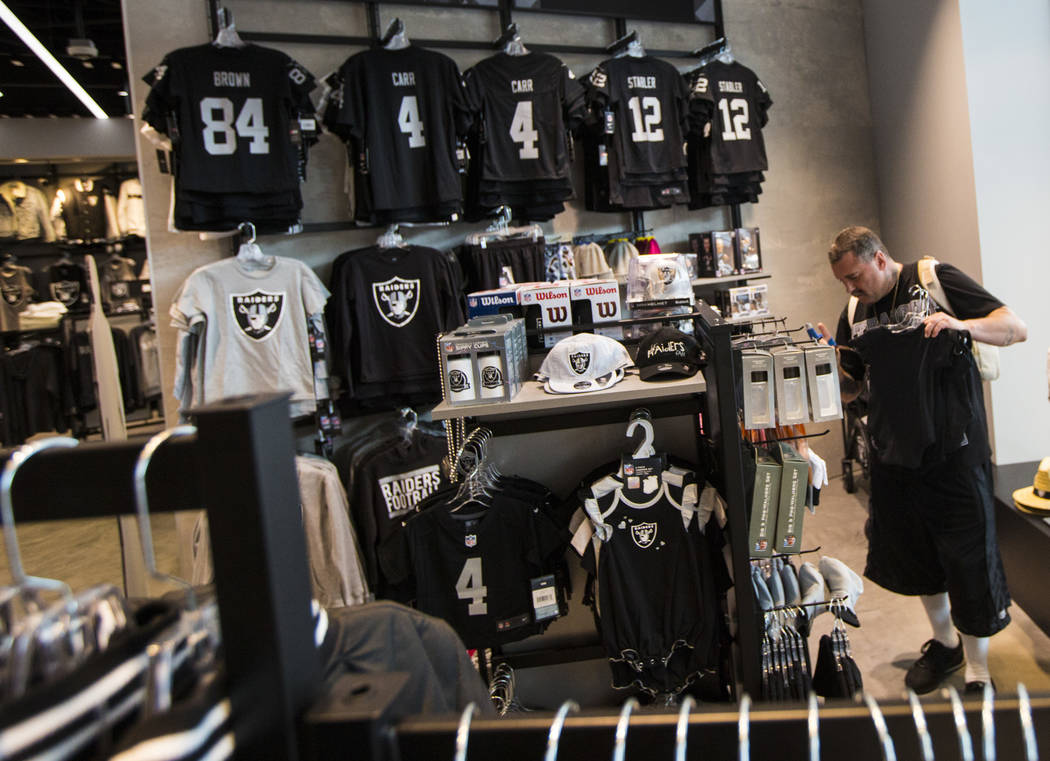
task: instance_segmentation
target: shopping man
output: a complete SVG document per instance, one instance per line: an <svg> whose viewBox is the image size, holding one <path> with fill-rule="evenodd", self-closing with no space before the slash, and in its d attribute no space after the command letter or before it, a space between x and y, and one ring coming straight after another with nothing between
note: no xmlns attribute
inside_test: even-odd
<svg viewBox="0 0 1050 761"><path fill-rule="evenodd" d="M991 679L988 669L988 638L1008 625L1010 600L996 540L992 476L981 381L973 358L971 340L1003 347L1026 339L1027 328L1015 313L956 267L939 263L934 270L948 304L932 304L933 313L926 315L918 263L896 263L873 231L856 225L840 231L828 251L832 270L851 298L841 315L835 337L844 378L844 401L851 401L865 384L869 393L868 427L872 446L870 511L866 529L869 544L865 575L888 590L921 598L934 634L922 647L921 657L909 668L904 682L919 694L933 691L947 676L965 666L966 692L980 692ZM849 376L866 383L849 384ZM820 332L830 338L823 323Z"/></svg>

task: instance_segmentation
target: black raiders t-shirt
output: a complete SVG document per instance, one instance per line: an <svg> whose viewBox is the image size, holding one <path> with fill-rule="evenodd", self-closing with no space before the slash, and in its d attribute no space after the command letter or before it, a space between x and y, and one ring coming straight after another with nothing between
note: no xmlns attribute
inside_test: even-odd
<svg viewBox="0 0 1050 761"><path fill-rule="evenodd" d="M314 113L309 94L316 84L313 76L283 52L251 44L240 47L218 47L210 43L171 51L143 80L151 86L143 119L158 131L169 135L176 149L176 179L182 190L216 193L271 193L298 189L300 148L291 139L293 119Z"/></svg>
<svg viewBox="0 0 1050 761"><path fill-rule="evenodd" d="M333 101L334 117L326 113L326 122L344 137L352 138L364 151L373 209L378 211L416 208L425 209L445 204L462 202L462 189L455 156L457 136L465 133L469 124L459 71L452 59L443 54L413 46L398 50L372 49L351 56L340 69L341 92Z"/></svg>
<svg viewBox="0 0 1050 761"><path fill-rule="evenodd" d="M60 261L47 267L47 279L48 291L51 297L68 308L73 309L87 305L89 301L85 273L82 266L74 262L65 263Z"/></svg>
<svg viewBox="0 0 1050 761"><path fill-rule="evenodd" d="M762 130L768 121L768 111L772 104L772 99L768 91L753 71L738 62L725 63L716 59L687 75L692 102L691 107L700 118L711 117L709 152L709 165L712 172L723 174L764 171L768 165Z"/></svg>
<svg viewBox="0 0 1050 761"><path fill-rule="evenodd" d="M609 109L613 113L612 142L616 145L620 163L619 177L685 177L684 135L688 122L688 91L682 75L669 63L650 57L623 56L605 61L592 72L586 81L591 100L601 108Z"/></svg>
<svg viewBox="0 0 1050 761"><path fill-rule="evenodd" d="M879 405L889 404L904 391L902 384L912 387L918 374L944 364L928 361L926 348L912 345L911 351L904 351L905 341L895 342L903 351L882 350L882 343L869 338L869 347L863 361L868 365L891 363L893 370L888 373L879 372L881 393L872 386L872 415L879 416ZM953 441L939 441L934 449L928 450L918 462L912 453L892 458L905 467L919 467L940 456L938 451L946 455L953 452L965 462L973 464L986 460L989 455L982 387L975 364L967 355L964 363L954 362L957 373L961 364L970 377L966 382L972 388L974 413L965 431L966 447L960 448L952 447ZM1004 304L967 275L951 264L939 263L935 271L954 314L961 320L983 317ZM886 324L899 322L902 309L912 298L910 293L913 286L921 285L916 262L902 265L898 285L874 305L857 304L853 324ZM854 346L853 329L848 323L848 305L840 316L835 339L841 345ZM941 373L942 379L931 386L931 392L947 398L949 389L938 390L940 383L952 385L960 381L950 373ZM891 446L892 426L887 426L882 435L884 447ZM956 388L951 393L957 397L965 392ZM858 378L864 373L858 368L852 371Z"/></svg>
<svg viewBox="0 0 1050 761"><path fill-rule="evenodd" d="M508 182L517 181L567 179L569 175L569 155L567 129L574 129L584 116L583 89L560 59L545 53L532 52L519 57L500 53L479 63L465 73L466 100L470 111L478 117L482 128L481 175L483 179Z"/></svg>
<svg viewBox="0 0 1050 761"><path fill-rule="evenodd" d="M497 492L486 510L471 513L477 507L469 504L462 508L462 513L452 513L440 503L410 519L403 534L405 541L401 553L383 553L392 582L409 575L415 578L417 609L448 621L468 647L487 647L518 640L537 631L534 612L531 580L546 574L546 561L557 548L564 545L564 535L535 507Z"/></svg>

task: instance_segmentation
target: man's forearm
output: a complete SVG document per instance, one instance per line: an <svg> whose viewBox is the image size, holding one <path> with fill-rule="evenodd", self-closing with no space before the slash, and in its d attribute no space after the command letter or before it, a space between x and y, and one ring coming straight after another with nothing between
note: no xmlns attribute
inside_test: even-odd
<svg viewBox="0 0 1050 761"><path fill-rule="evenodd" d="M1000 346L1006 346L1027 340L1027 325L1008 307L1004 306L995 310L984 317L971 319L962 321L974 340L989 344Z"/></svg>

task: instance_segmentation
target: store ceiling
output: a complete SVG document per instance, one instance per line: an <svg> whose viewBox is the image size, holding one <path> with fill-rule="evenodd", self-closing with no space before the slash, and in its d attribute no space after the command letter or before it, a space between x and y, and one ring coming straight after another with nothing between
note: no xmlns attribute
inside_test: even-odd
<svg viewBox="0 0 1050 761"><path fill-rule="evenodd" d="M3 0L7 5L111 117L126 116L131 110L131 102L127 95L128 79L120 0ZM0 20L0 117L90 117L89 111L9 28ZM98 50L97 56L84 60L66 53L71 39L90 39Z"/></svg>

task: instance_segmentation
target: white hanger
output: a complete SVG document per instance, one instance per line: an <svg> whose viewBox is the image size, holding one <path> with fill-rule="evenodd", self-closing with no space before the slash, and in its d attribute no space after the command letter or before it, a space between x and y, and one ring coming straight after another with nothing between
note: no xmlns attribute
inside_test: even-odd
<svg viewBox="0 0 1050 761"><path fill-rule="evenodd" d="M386 32L380 42L380 45L387 50L399 50L407 48L411 44L405 32L405 26L403 22L400 18L395 18L388 27Z"/></svg>
<svg viewBox="0 0 1050 761"><path fill-rule="evenodd" d="M274 265L277 257L265 255L256 242L256 228L252 222L242 222L239 229L249 237L241 243L236 258L240 263L248 268L257 269L271 269Z"/></svg>
<svg viewBox="0 0 1050 761"><path fill-rule="evenodd" d="M641 409L633 412L625 434L627 438L633 438L634 431L641 426L644 435L641 442L631 455L632 459L640 459L655 456L654 442L655 438L653 426L648 410Z"/></svg>
<svg viewBox="0 0 1050 761"><path fill-rule="evenodd" d="M217 17L219 28L213 44L218 47L223 48L242 48L247 45L240 37L236 29L232 12L228 8L220 7L217 12Z"/></svg>

